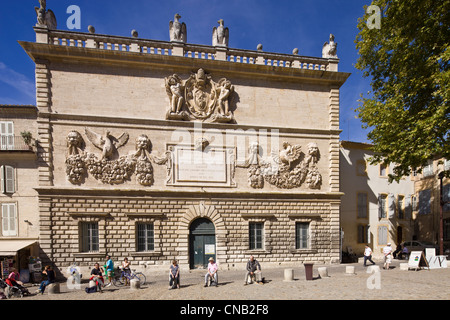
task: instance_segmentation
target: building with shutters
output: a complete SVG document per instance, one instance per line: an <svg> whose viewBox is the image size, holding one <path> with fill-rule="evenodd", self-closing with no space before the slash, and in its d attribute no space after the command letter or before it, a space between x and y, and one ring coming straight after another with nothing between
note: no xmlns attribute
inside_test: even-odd
<svg viewBox="0 0 450 320"><path fill-rule="evenodd" d="M427 241L439 245L440 232L441 198L441 190L443 203L442 208L442 216L444 249L450 249L450 179L444 177L442 180L442 191L440 184L439 173L450 170L450 160L442 159L430 160L427 166L418 171L414 174L415 200L414 210L415 222L415 226L414 233L416 236L413 240Z"/></svg>
<svg viewBox="0 0 450 320"><path fill-rule="evenodd" d="M341 227L343 232L342 247L343 252L353 251L357 256L362 256L366 243L371 247L375 258L382 258L382 250L388 243L392 243L394 250L397 244L413 239L415 235L415 222L413 212L413 205L415 200L414 177L405 177L399 182L388 183L388 176L390 167L382 165L371 165L369 160L373 153L368 144L345 141L341 141L340 155L341 185L341 190L344 194L341 204Z"/></svg>
<svg viewBox="0 0 450 320"><path fill-rule="evenodd" d="M38 183L38 168L37 149L34 138L38 136L37 123L37 110L35 106L0 105L0 174L1 180L0 207L1 211L0 258L2 262L7 258L15 262L16 268L28 269L28 258L39 254L38 242L40 234L40 224L38 212L38 194L34 189ZM2 272L5 271L2 263Z"/></svg>
<svg viewBox="0 0 450 320"><path fill-rule="evenodd" d="M136 31L129 37L98 35L91 27L89 33L60 31L41 20L35 28L36 42L19 42L36 65L37 101L37 118L35 124L37 176L33 187L40 254L43 263L53 263L62 273L72 262L89 269L108 254L117 262L127 257L135 268L166 270L172 259L177 259L183 269L203 268L211 256L224 268L242 268L251 254L267 266L291 265L308 262L338 263L340 255L339 209L342 195L339 184L339 90L350 74L338 71L335 38L317 51L323 55L318 58L300 56L296 50L291 54L267 53L260 46L254 51L229 48L223 25L213 29L213 46L188 44L185 37L186 27L177 16L168 25L170 41L139 39ZM0 241L9 241L8 237L1 236Z"/></svg>

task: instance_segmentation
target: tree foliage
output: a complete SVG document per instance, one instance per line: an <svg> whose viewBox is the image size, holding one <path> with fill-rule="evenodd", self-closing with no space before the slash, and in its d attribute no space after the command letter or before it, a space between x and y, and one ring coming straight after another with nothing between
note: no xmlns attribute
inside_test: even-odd
<svg viewBox="0 0 450 320"><path fill-rule="evenodd" d="M373 144L376 155L373 159L373 163L395 163L395 168L391 175L391 180L397 180L426 165L429 160L442 157L450 160L449 134L450 122L449 105L450 93L450 0L375 0L371 3L381 9L381 28L369 28L367 22L371 17L370 12L358 21L359 33L355 41L360 56L356 65L359 70L364 71L364 76L371 78L372 93L362 97L360 105L357 111L364 128L371 130L367 136Z"/></svg>

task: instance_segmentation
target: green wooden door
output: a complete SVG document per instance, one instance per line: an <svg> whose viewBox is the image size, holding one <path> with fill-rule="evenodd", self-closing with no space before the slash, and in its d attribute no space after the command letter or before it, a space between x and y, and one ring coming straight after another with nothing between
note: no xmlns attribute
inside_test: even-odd
<svg viewBox="0 0 450 320"><path fill-rule="evenodd" d="M209 258L216 258L216 250L215 229L214 225L210 220L201 218L196 220L191 224L190 231L190 267L193 269L206 268L208 263Z"/></svg>

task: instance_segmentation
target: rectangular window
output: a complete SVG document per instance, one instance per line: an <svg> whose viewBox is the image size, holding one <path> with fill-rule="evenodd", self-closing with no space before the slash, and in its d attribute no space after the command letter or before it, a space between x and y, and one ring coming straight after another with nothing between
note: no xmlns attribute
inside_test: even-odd
<svg viewBox="0 0 450 320"><path fill-rule="evenodd" d="M368 210L367 193L357 193L357 210L358 218L367 218L368 216Z"/></svg>
<svg viewBox="0 0 450 320"><path fill-rule="evenodd" d="M386 177L387 175L387 166L384 164L380 164L379 167L379 175L382 177Z"/></svg>
<svg viewBox="0 0 450 320"><path fill-rule="evenodd" d="M18 235L17 228L17 215L16 204L14 203L3 203L2 205L1 203L2 231L2 236L9 237Z"/></svg>
<svg viewBox="0 0 450 320"><path fill-rule="evenodd" d="M296 223L296 249L308 249L309 247L309 223Z"/></svg>
<svg viewBox="0 0 450 320"><path fill-rule="evenodd" d="M358 225L357 234L358 243L368 243L368 232L369 228L368 225Z"/></svg>
<svg viewBox="0 0 450 320"><path fill-rule="evenodd" d="M385 194L380 194L378 197L378 205L379 219L386 218L387 216L387 195Z"/></svg>
<svg viewBox="0 0 450 320"><path fill-rule="evenodd" d="M13 122L0 122L0 150L13 150L14 148L14 129Z"/></svg>
<svg viewBox="0 0 450 320"><path fill-rule="evenodd" d="M388 228L385 226L379 226L378 229L378 245L387 245L388 241Z"/></svg>
<svg viewBox="0 0 450 320"><path fill-rule="evenodd" d="M262 223L250 223L249 228L249 242L250 250L261 249L263 249L263 236L264 224Z"/></svg>
<svg viewBox="0 0 450 320"><path fill-rule="evenodd" d="M397 207L398 213L398 219L404 219L405 217L405 212L404 208L405 202L405 197L401 195L398 195Z"/></svg>
<svg viewBox="0 0 450 320"><path fill-rule="evenodd" d="M154 228L153 224L148 224L140 223L142 224L137 224L137 251L139 252L143 252L154 251Z"/></svg>
<svg viewBox="0 0 450 320"><path fill-rule="evenodd" d="M423 171L423 176L426 177L432 176L434 174L433 167L433 163L431 160L428 165L424 167L422 173Z"/></svg>
<svg viewBox="0 0 450 320"><path fill-rule="evenodd" d="M1 188L1 192L4 194L11 194L15 193L15 175L14 168L10 166L1 166L0 168Z"/></svg>
<svg viewBox="0 0 450 320"><path fill-rule="evenodd" d="M448 185L444 185L443 190L443 198L444 204L443 211L446 212L450 211L450 184L446 184Z"/></svg>
<svg viewBox="0 0 450 320"><path fill-rule="evenodd" d="M99 230L98 223L88 223L84 222L86 223L82 223L82 252L98 252L99 250Z"/></svg>
<svg viewBox="0 0 450 320"><path fill-rule="evenodd" d="M423 190L419 192L418 205L418 213L422 215L430 214L431 212L431 190L429 189L425 190Z"/></svg>

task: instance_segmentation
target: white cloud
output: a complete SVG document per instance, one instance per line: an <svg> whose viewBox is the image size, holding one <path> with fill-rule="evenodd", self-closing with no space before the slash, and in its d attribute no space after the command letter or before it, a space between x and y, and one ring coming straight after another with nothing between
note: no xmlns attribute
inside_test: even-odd
<svg viewBox="0 0 450 320"><path fill-rule="evenodd" d="M12 87L18 91L23 94L26 101L35 101L35 92L36 94L35 84L33 80L31 80L24 75L15 71L4 64L4 63L0 62L0 82L8 85Z"/></svg>

